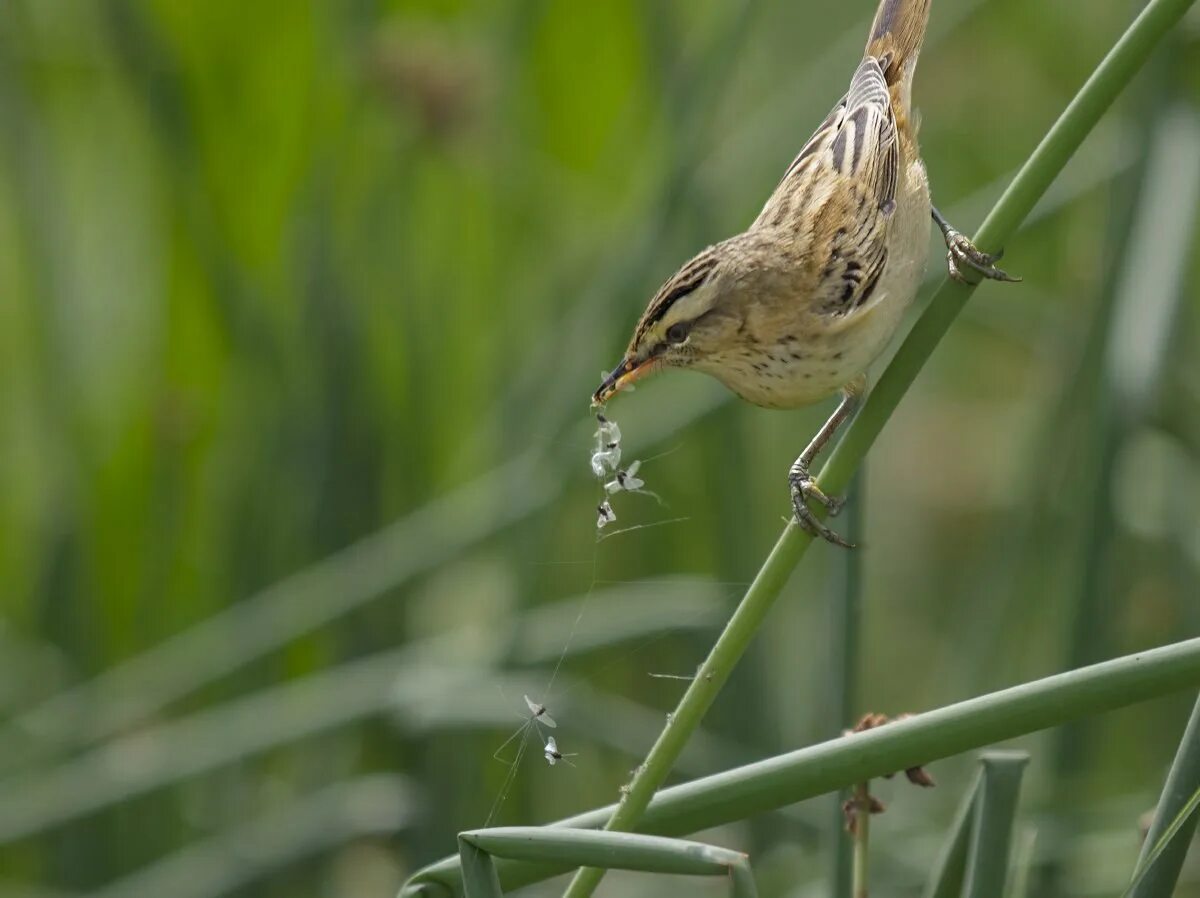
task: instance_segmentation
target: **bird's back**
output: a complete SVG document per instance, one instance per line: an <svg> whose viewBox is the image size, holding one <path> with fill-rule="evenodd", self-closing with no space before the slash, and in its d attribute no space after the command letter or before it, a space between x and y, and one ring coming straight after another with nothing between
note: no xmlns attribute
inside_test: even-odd
<svg viewBox="0 0 1200 898"><path fill-rule="evenodd" d="M743 344L702 366L749 402L764 406L786 408L809 404L831 395L867 369L891 339L922 278L928 249L930 202L927 177L919 153L910 101L912 75L928 15L929 0L882 0L864 56L845 95L797 155L744 239L769 241L780 246L781 268L761 272L763 297L746 316Z"/></svg>

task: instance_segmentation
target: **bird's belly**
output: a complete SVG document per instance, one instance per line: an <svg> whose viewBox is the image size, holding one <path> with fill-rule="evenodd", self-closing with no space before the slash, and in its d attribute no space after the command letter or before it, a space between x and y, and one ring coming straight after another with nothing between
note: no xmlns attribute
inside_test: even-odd
<svg viewBox="0 0 1200 898"><path fill-rule="evenodd" d="M830 315L813 309L804 297L798 297L794 316L772 317L769 321L749 322L747 342L694 365L719 379L744 400L767 408L794 408L822 401L865 372L891 341L924 276L930 228L928 183L923 165L913 152L903 169L897 196L897 208L888 245L888 261L869 302L843 315Z"/></svg>
<svg viewBox="0 0 1200 898"><path fill-rule="evenodd" d="M708 370L742 399L763 407L784 409L795 408L816 403L837 392L866 369L891 336L889 331L866 341L864 333L833 333L811 334L802 343L797 340L785 341L772 346L747 348L729 353L727 358L719 360Z"/></svg>
<svg viewBox="0 0 1200 898"><path fill-rule="evenodd" d="M892 257L899 263L884 270L871 303L844 316L799 315L791 324L772 329L779 335L773 342L758 340L730 350L696 365L721 380L727 387L748 402L768 408L794 408L816 403L835 393L868 369L891 341L918 288L924 272L924 255L928 237L926 228L918 255L914 239L912 251Z"/></svg>

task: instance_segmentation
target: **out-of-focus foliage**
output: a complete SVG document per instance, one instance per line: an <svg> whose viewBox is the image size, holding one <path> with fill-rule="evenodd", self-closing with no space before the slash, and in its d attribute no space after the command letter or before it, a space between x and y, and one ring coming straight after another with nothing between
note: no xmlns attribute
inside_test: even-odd
<svg viewBox="0 0 1200 898"><path fill-rule="evenodd" d="M794 2L211 3L27 0L0 10L0 895L137 894L139 881L193 894L388 896L412 867L453 850L455 832L491 823L532 824L613 800L680 688L648 673L690 673L780 526L784 469L828 409L786 414L742 407L697 375L665 375L611 406L648 484L667 504L621 495L618 526L656 524L596 542L587 399L601 368L613 363L645 298L689 253L746 225L798 147L842 91L861 49L871 3ZM1138 319L1137 293L1122 278L1160 111L1200 102L1200 35L1194 15L1074 161L1051 208L1006 249L1021 288L983 287L875 448L868 478L858 710L919 711L1028 678L1200 632L1199 299L1187 259L1151 385L1131 408L1112 355ZM1090 0L938 0L917 80L923 146L938 202L967 230L1133 14L1131 3ZM1117 894L1138 856L1138 816L1152 806L1193 698L1183 695L1022 743L1032 754L1021 814L1036 823L1034 894ZM828 737L830 548L818 549L724 695L680 774L697 775ZM891 787L873 831L877 895L914 895L972 771L966 760L940 765L932 793ZM750 850L764 896L817 893L825 871L819 807L720 832L717 841ZM492 753L519 724L522 692L545 697L577 766L547 768L533 746L514 775ZM662 882L612 875L613 894L662 894ZM46 702L153 649L142 667ZM1179 893L1200 894L1194 865Z"/></svg>

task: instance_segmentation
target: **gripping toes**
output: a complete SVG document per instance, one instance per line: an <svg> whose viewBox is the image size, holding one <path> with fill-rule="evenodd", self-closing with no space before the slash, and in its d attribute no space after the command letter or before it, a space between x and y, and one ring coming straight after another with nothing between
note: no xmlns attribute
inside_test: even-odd
<svg viewBox="0 0 1200 898"><path fill-rule="evenodd" d="M964 235L952 226L934 205L931 209L932 217L942 232L947 246L947 263L948 273L951 278L962 283L968 283L964 269L972 269L984 277L1000 281L1019 282L1021 278L1013 276L996 267L995 263L1001 258L1002 252L991 254L982 252Z"/></svg>
<svg viewBox="0 0 1200 898"><path fill-rule="evenodd" d="M1003 253L991 254L985 253L976 248L972 242L961 233L952 230L947 236L947 264L949 276L957 281L966 282L962 267L968 267L978 272L984 277L1000 281L1018 282L1022 279L1009 274L995 265Z"/></svg>
<svg viewBox="0 0 1200 898"><path fill-rule="evenodd" d="M789 477L793 510L797 524L811 535L820 537L831 543L848 548L854 548L853 544L847 541L817 518L807 503L809 499L815 500L829 510L830 515L836 515L844 503L843 499L830 496L823 492L806 472L793 471Z"/></svg>

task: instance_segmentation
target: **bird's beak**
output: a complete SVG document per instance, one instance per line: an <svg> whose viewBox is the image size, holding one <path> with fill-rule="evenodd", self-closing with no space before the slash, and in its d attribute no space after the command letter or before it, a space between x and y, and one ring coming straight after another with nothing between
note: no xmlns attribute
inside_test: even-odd
<svg viewBox="0 0 1200 898"><path fill-rule="evenodd" d="M639 363L627 356L603 381L592 397L592 406L598 406L603 405L616 393L650 371L653 358L647 358Z"/></svg>

